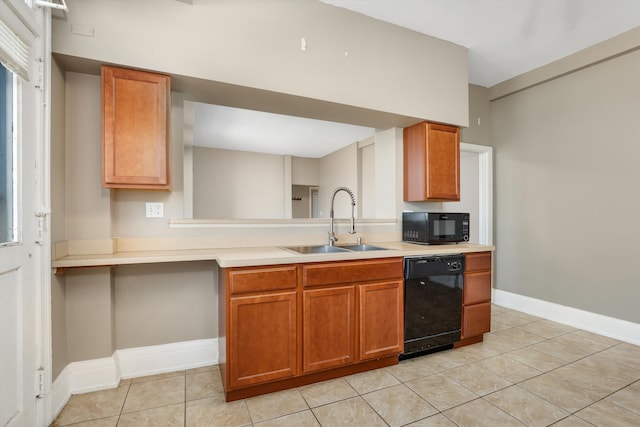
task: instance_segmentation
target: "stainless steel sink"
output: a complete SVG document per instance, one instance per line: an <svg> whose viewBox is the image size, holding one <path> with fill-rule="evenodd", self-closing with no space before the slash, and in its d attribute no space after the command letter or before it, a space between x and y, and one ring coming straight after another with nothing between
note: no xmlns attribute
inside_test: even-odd
<svg viewBox="0 0 640 427"><path fill-rule="evenodd" d="M363 251L388 250L385 248L364 244L359 245L353 244L355 245L332 246L328 245L297 246L289 247L284 247L283 249L302 254L338 253L343 252Z"/></svg>
<svg viewBox="0 0 640 427"><path fill-rule="evenodd" d="M356 245L348 245L340 246L338 247L344 248L350 251L370 251L383 250L387 250L387 248L380 247L372 245L364 244L359 244L361 245L354 244Z"/></svg>
<svg viewBox="0 0 640 427"><path fill-rule="evenodd" d="M302 254L309 254L327 253L346 252L350 251L341 247L326 245L316 245L314 246L303 246L285 247L284 249Z"/></svg>

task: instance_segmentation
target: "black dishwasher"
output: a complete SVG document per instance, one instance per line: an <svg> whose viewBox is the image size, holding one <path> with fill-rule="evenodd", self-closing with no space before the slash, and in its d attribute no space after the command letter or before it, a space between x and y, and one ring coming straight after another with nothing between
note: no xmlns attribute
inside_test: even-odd
<svg viewBox="0 0 640 427"><path fill-rule="evenodd" d="M464 256L460 254L453 255L410 257L405 258L404 264L405 308L405 332L404 353L400 355L400 360L452 347L454 342L460 340L462 309L464 261Z"/></svg>

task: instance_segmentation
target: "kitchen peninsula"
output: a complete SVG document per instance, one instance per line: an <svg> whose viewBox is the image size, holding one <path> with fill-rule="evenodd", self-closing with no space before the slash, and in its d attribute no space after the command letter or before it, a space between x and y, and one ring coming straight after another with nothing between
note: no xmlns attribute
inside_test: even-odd
<svg viewBox="0 0 640 427"><path fill-rule="evenodd" d="M218 271L218 344L219 362L227 400L234 400L395 364L403 348L403 257L459 253L487 254L489 273L485 294L490 292L490 263L493 246L476 244L420 245L401 242L375 242L381 250L353 251L313 254L298 254L285 247L267 247L169 250L127 252L99 255L69 255L53 261L52 266L60 273L76 268L135 264L198 261L214 261ZM473 320L463 319L463 340L460 345L480 341L487 327L476 327Z"/></svg>

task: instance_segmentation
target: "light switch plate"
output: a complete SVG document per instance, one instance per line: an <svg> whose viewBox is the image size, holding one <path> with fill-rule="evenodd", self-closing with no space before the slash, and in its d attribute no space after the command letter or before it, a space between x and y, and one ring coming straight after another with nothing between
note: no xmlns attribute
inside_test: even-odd
<svg viewBox="0 0 640 427"><path fill-rule="evenodd" d="M146 205L146 217L149 218L162 218L164 215L164 204L161 202L147 202Z"/></svg>

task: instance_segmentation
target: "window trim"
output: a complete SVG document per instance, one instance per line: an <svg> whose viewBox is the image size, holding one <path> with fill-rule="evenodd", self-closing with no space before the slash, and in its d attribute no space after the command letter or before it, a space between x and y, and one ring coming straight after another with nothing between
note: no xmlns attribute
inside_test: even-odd
<svg viewBox="0 0 640 427"><path fill-rule="evenodd" d="M11 146L11 153L12 171L11 182L12 186L11 201L11 219L10 224L0 224L3 228L7 225L12 229L11 240L4 242L0 242L0 247L3 247L22 243L22 226L20 218L21 189L21 176L20 172L21 168L20 149L20 122L21 116L19 108L21 108L21 91L22 89L20 77L8 67L3 67L11 73L13 90L12 91L12 98L11 125L12 129L10 142Z"/></svg>

